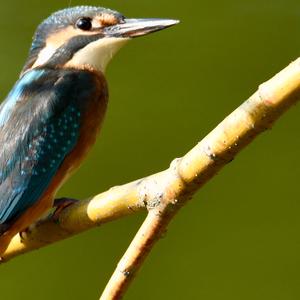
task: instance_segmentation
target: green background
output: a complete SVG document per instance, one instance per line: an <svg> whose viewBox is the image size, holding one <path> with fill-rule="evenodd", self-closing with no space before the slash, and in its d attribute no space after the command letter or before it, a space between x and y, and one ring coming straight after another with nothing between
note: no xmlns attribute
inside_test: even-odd
<svg viewBox="0 0 300 300"><path fill-rule="evenodd" d="M111 64L107 72L110 88L110 104L102 134L91 154L80 170L60 191L60 195L82 199L118 185L167 168L172 159L181 156L200 140L229 113L256 90L259 84L268 79L300 54L300 2L289 0L253 0L199 1L143 0L73 1L71 5L86 4L106 6L120 11L129 17L167 17L180 19L182 23L174 28L133 41L122 50ZM269 131L261 136L197 194L193 201L186 206L172 223L167 234L154 249L124 299L286 299L300 299L300 263L299 178L300 172L299 149L299 106L291 110ZM0 299L45 299L97 299L120 258L146 215L142 213L114 222L38 251L17 258L2 266L0 272ZM1 3L0 16L1 45L0 50L1 86L0 92L2 100L14 83L25 60L33 32L40 21L54 11L69 5L69 1L12 0Z"/></svg>

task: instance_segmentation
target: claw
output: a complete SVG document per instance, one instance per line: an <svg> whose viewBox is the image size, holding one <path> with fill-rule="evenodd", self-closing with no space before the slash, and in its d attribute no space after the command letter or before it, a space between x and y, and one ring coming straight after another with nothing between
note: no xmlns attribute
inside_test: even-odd
<svg viewBox="0 0 300 300"><path fill-rule="evenodd" d="M75 203L77 203L78 200L70 198L58 198L60 199L55 199L54 202L53 207L55 207L56 208L51 217L54 221L54 222L58 222L60 213L66 208Z"/></svg>
<svg viewBox="0 0 300 300"><path fill-rule="evenodd" d="M36 225L36 223L37 225L39 221L38 221L35 223L30 225L26 228L19 232L19 234L21 242L23 242L27 239L28 235L30 235L32 231Z"/></svg>
<svg viewBox="0 0 300 300"><path fill-rule="evenodd" d="M28 226L27 228L19 232L19 234L21 242L24 242L25 238L26 240L26 236L29 232L30 234L30 230Z"/></svg>

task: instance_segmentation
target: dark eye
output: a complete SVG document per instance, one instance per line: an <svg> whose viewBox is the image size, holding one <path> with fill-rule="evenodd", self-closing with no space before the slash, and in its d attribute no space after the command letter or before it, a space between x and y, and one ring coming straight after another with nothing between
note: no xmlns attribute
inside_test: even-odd
<svg viewBox="0 0 300 300"><path fill-rule="evenodd" d="M78 19L76 23L76 27L82 30L87 31L91 29L92 27L92 20L89 18L83 17L85 18L82 18Z"/></svg>

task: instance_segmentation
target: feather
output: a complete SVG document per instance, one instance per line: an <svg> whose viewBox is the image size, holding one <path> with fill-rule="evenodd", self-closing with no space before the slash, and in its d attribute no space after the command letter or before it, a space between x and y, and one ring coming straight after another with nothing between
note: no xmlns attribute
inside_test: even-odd
<svg viewBox="0 0 300 300"><path fill-rule="evenodd" d="M89 99L95 92L93 76L87 72L77 72L65 70L41 70L37 69L26 72L17 83L0 108L0 224L10 223L32 205L37 202L50 183L65 158L72 150L78 141L83 115L88 105Z"/></svg>

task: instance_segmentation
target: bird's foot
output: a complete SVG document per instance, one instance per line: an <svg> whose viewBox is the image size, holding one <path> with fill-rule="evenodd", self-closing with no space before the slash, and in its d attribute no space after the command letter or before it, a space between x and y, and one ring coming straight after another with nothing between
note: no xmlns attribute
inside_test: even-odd
<svg viewBox="0 0 300 300"><path fill-rule="evenodd" d="M24 242L32 232L37 225L38 223L39 225L40 220L38 220L38 221L30 225L21 231L19 233L20 238L21 242Z"/></svg>
<svg viewBox="0 0 300 300"><path fill-rule="evenodd" d="M54 202L53 207L55 207L55 211L53 213L51 217L55 222L58 222L60 213L66 208L73 204L78 202L78 200L70 198L58 198L60 199L55 199Z"/></svg>

